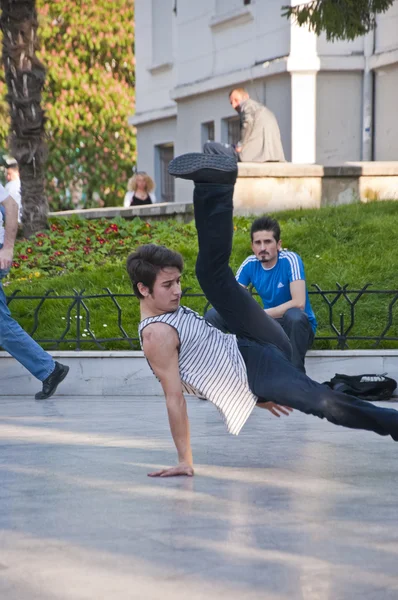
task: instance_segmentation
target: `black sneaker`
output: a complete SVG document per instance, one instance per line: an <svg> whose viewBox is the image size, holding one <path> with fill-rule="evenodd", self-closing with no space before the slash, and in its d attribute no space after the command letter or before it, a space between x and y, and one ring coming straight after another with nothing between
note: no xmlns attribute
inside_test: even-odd
<svg viewBox="0 0 398 600"><path fill-rule="evenodd" d="M234 184L237 176L237 163L235 159L221 155L215 155L199 153L189 153L177 157L170 162L168 169L169 174L175 177L191 180L197 183Z"/></svg>
<svg viewBox="0 0 398 600"><path fill-rule="evenodd" d="M54 394L56 390L58 385L64 380L69 371L69 367L65 365L55 362L55 367L53 371L43 382L43 386L42 391L37 393L34 398L37 400L46 399L50 397Z"/></svg>

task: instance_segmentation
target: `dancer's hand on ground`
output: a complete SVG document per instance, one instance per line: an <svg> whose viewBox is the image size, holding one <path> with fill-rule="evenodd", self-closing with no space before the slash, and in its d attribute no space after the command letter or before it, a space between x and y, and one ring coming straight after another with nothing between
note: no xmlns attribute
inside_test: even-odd
<svg viewBox="0 0 398 600"><path fill-rule="evenodd" d="M294 410L290 407L279 405L273 402L262 402L257 404L260 408L263 408L268 410L275 416L279 418L279 417L283 415L288 416Z"/></svg>
<svg viewBox="0 0 398 600"><path fill-rule="evenodd" d="M0 249L0 269L5 269L3 270L10 268L12 264L13 255L13 251L12 250L3 248L4 249Z"/></svg>
<svg viewBox="0 0 398 600"><path fill-rule="evenodd" d="M149 477L167 477L182 476L186 476L190 477L194 476L194 470L192 465L185 463L181 463L175 467L171 467L154 472L148 474Z"/></svg>

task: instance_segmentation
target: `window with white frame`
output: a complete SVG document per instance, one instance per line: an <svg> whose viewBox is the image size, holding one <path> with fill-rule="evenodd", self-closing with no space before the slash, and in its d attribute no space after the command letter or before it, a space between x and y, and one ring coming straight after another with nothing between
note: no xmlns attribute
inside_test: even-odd
<svg viewBox="0 0 398 600"><path fill-rule="evenodd" d="M173 19L173 10L174 4L173 0L152 0L152 66L164 64L172 63L173 59L172 33Z"/></svg>

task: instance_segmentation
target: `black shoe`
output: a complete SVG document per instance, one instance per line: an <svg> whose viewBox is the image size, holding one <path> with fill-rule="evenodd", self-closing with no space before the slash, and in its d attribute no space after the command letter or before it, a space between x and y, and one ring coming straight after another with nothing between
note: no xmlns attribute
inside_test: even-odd
<svg viewBox="0 0 398 600"><path fill-rule="evenodd" d="M199 153L189 153L177 157L170 162L168 169L169 174L175 177L191 180L197 183L234 184L237 176L237 163L235 159L221 155L215 155Z"/></svg>
<svg viewBox="0 0 398 600"><path fill-rule="evenodd" d="M39 392L35 395L35 399L38 400L46 399L50 397L54 394L56 390L58 385L64 380L69 371L69 367L61 364L55 361L55 367L53 371L43 382L43 387L41 392Z"/></svg>

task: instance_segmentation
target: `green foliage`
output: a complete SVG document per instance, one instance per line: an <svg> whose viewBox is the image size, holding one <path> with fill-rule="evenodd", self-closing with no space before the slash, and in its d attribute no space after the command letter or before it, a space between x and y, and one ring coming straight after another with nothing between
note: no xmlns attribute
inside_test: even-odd
<svg viewBox="0 0 398 600"><path fill-rule="evenodd" d="M42 47L39 57L48 69L43 96L43 107L46 111L49 155L46 173L47 184L46 188L51 210L74 207L72 196L82 198L81 202L87 207L99 202L108 205L121 204L129 174L135 161L135 132L127 123L127 119L134 109L135 60L134 55L134 19L133 0L79 0L72 6L68 0L38 0L39 24L38 34ZM0 118L0 146L6 147L8 128L7 120ZM4 98L5 84L0 82L0 94ZM0 116L5 114L6 109L3 103L0 107Z"/></svg>
<svg viewBox="0 0 398 600"><path fill-rule="evenodd" d="M197 248L194 226L170 221L151 224L137 218L126 220L120 217L110 220L103 219L95 220L87 220L76 217L51 220L49 230L37 233L34 237L18 240L15 247L13 267L7 281L24 281L29 278L64 276L71 272L91 272L94 268L105 266L110 263L114 266L125 261L127 254L137 246L147 243L162 243L180 249Z"/></svg>
<svg viewBox="0 0 398 600"><path fill-rule="evenodd" d="M191 288L191 293L201 293L195 274L195 264L198 246L193 221L187 225L173 221L146 223L138 219L127 221L119 218L112 221L82 221L77 219L53 221L45 246L37 246L29 253L27 244L34 244L21 239L16 246L15 260L20 266L12 270L5 287L7 296L19 289L22 294L42 295L50 289L60 295L71 295L74 288L90 294L99 294L107 286L114 293L131 294L131 285L125 269L125 260L129 252L142 243L163 243L181 252L185 260L182 288ZM368 283L372 284L371 289L397 290L396 261L396 232L398 228L398 202L374 202L313 210L300 210L284 212L276 215L281 225L283 246L300 254L304 260L308 289L313 291L315 282L324 290L336 290L336 283L358 290ZM357 318L350 335L365 336L380 334L387 322L388 306L394 297L392 293L381 296L369 294L358 302L356 312ZM117 320L117 314L110 300L88 299L86 303L90 311L90 326L98 337L117 337L121 335ZM65 324L63 317L71 300L65 300L61 311L59 301L46 300L41 310L40 325L34 336L38 338L51 338L61 335ZM250 218L236 216L234 242L231 264L234 272L250 253ZM136 336L139 313L138 300L129 296L119 300L123 310L123 326L132 338ZM38 301L15 300L9 305L13 313L28 331L32 328L34 308ZM319 323L318 336L331 335L326 304L320 296L310 296ZM334 307L335 323L339 327L340 313L345 315L345 324L349 324L349 306L342 298ZM203 314L206 303L204 298L188 297L182 303ZM393 327L389 334L398 337L398 303L394 304L392 311ZM125 342L107 342L106 348L129 348ZM350 347L371 348L372 342L350 342ZM316 348L335 348L336 342L317 342ZM96 348L86 333L84 348ZM86 315L82 314L82 327L87 328ZM76 328L76 310L71 317ZM84 248L87 244L91 251L86 254ZM356 294L350 294L351 301L355 300ZM60 257L54 250L64 252ZM22 252L29 259L21 259ZM38 236L34 243L44 239ZM70 348L66 342L61 348ZM98 237L106 240L102 245Z"/></svg>
<svg viewBox="0 0 398 600"><path fill-rule="evenodd" d="M290 18L292 15L300 26L306 25L318 35L325 31L328 42L341 39L352 40L368 32L374 28L376 15L387 11L392 5L395 0L314 0L295 6L282 6L282 15Z"/></svg>

